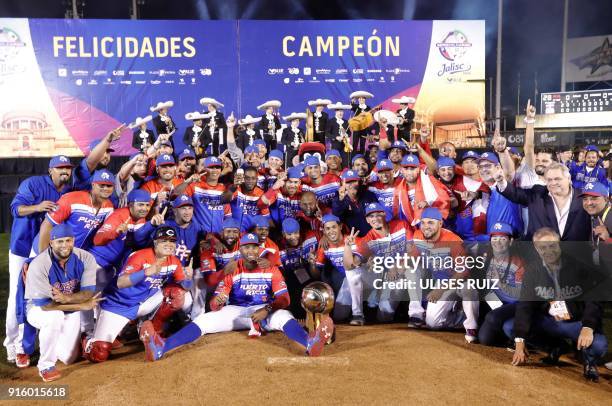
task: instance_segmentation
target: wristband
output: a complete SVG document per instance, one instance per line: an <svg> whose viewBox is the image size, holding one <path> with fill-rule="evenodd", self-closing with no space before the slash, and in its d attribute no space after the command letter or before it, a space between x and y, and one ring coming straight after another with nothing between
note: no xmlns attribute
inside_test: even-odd
<svg viewBox="0 0 612 406"><path fill-rule="evenodd" d="M524 343L525 339L524 341L524 338L516 337L514 340L515 343Z"/></svg>
<svg viewBox="0 0 612 406"><path fill-rule="evenodd" d="M535 118L531 118L525 117L523 121L527 124L533 124L537 121L536 120Z"/></svg>
<svg viewBox="0 0 612 406"><path fill-rule="evenodd" d="M144 270L140 270L140 271L133 273L129 275L130 283L131 281L132 285L135 285L144 280L146 276Z"/></svg>
<svg viewBox="0 0 612 406"><path fill-rule="evenodd" d="M268 304L264 307L268 313L269 315L272 311L272 305Z"/></svg>

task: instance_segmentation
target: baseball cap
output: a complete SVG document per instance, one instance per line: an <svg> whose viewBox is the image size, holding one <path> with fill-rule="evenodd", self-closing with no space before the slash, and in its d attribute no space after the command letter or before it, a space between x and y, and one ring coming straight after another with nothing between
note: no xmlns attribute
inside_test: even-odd
<svg viewBox="0 0 612 406"><path fill-rule="evenodd" d="M437 161L437 168L448 167L453 167L457 164L455 162L452 158L444 157L440 157Z"/></svg>
<svg viewBox="0 0 612 406"><path fill-rule="evenodd" d="M98 145L102 142L102 139L98 140L95 140L90 143L89 148L90 152ZM108 152L114 152L115 150L109 145L106 150Z"/></svg>
<svg viewBox="0 0 612 406"><path fill-rule="evenodd" d="M247 233L249 234L246 234L240 238L240 246L251 244L254 244L259 245L259 241L258 236L252 233Z"/></svg>
<svg viewBox="0 0 612 406"><path fill-rule="evenodd" d="M387 159L381 159L383 160L379 160L376 165L376 171L378 172L387 170L391 170L393 169L393 165L391 161Z"/></svg>
<svg viewBox="0 0 612 406"><path fill-rule="evenodd" d="M606 186L599 182L589 182L584 186L580 195L581 196L587 195L601 197L609 197L609 190Z"/></svg>
<svg viewBox="0 0 612 406"><path fill-rule="evenodd" d="M223 165L220 159L214 156L209 156L211 157L206 157L204 161L204 166L207 168L218 167L222 167Z"/></svg>
<svg viewBox="0 0 612 406"><path fill-rule="evenodd" d="M161 146L168 146L173 148L173 147L172 143L168 140L165 140L160 143Z"/></svg>
<svg viewBox="0 0 612 406"><path fill-rule="evenodd" d="M335 149L331 149L326 153L326 157L335 156L341 158L340 152L339 151Z"/></svg>
<svg viewBox="0 0 612 406"><path fill-rule="evenodd" d="M351 165L353 165L357 159L365 159L364 155L362 154L356 154L356 156L355 154L351 160Z"/></svg>
<svg viewBox="0 0 612 406"><path fill-rule="evenodd" d="M265 147L266 147L266 144L264 140L260 139L255 139L257 140L254 140L252 145L255 146L261 145Z"/></svg>
<svg viewBox="0 0 612 406"><path fill-rule="evenodd" d="M165 239L169 240L176 241L177 238L176 231L173 227L169 226L159 226L155 231L153 238L154 240L161 239Z"/></svg>
<svg viewBox="0 0 612 406"><path fill-rule="evenodd" d="M413 154L407 154L402 158L401 165L403 167L419 167L419 161L417 157Z"/></svg>
<svg viewBox="0 0 612 406"><path fill-rule="evenodd" d="M156 160L156 166L176 165L176 163L173 156L172 156L168 154L163 154L159 156L158 156Z"/></svg>
<svg viewBox="0 0 612 406"><path fill-rule="evenodd" d="M277 158L282 160L284 159L284 155L283 152L277 149L270 151L269 156L271 159L272 157Z"/></svg>
<svg viewBox="0 0 612 406"><path fill-rule="evenodd" d="M179 196L172 203L174 208L177 208L188 205L193 206L193 201L191 197L187 195L184 194Z"/></svg>
<svg viewBox="0 0 612 406"><path fill-rule="evenodd" d="M327 214L322 216L322 223L325 224L329 222L335 222L339 224L340 223L340 219L336 216L332 214Z"/></svg>
<svg viewBox="0 0 612 406"><path fill-rule="evenodd" d="M515 147L509 147L509 152L514 155L518 155L520 156L521 154L519 150Z"/></svg>
<svg viewBox="0 0 612 406"><path fill-rule="evenodd" d="M438 208L432 207L427 207L427 208L423 210L421 217L422 219L429 218L427 219L432 219L442 221L442 215Z"/></svg>
<svg viewBox="0 0 612 406"><path fill-rule="evenodd" d="M474 151L470 150L462 154L461 161L463 161L467 159L473 159L477 160L480 158L479 154Z"/></svg>
<svg viewBox="0 0 612 406"><path fill-rule="evenodd" d="M499 160L496 154L492 152L485 152L478 158L478 162L482 161L486 161L485 160L494 164L499 164Z"/></svg>
<svg viewBox="0 0 612 406"><path fill-rule="evenodd" d="M145 202L147 203L151 201L151 197L149 193L146 191L142 189L135 189L131 191L130 191L127 197L128 201L128 203L139 202Z"/></svg>
<svg viewBox="0 0 612 406"><path fill-rule="evenodd" d="M305 168L306 167L311 166L320 166L320 162L318 158L314 156L308 156L304 161Z"/></svg>
<svg viewBox="0 0 612 406"><path fill-rule="evenodd" d="M289 168L287 172L287 179L301 179L302 175L302 168L300 167L291 167L293 168Z"/></svg>
<svg viewBox="0 0 612 406"><path fill-rule="evenodd" d="M66 167L74 167L71 162L69 158L63 155L59 155L51 158L49 162L49 169L53 168Z"/></svg>
<svg viewBox="0 0 612 406"><path fill-rule="evenodd" d="M293 218L287 218L283 220L282 225L282 229L283 233L287 233L288 234L298 232L300 231L300 227L298 221Z"/></svg>
<svg viewBox="0 0 612 406"><path fill-rule="evenodd" d="M348 170L341 174L341 179L347 182L354 181L359 181L360 179L356 171L350 170Z"/></svg>
<svg viewBox="0 0 612 406"><path fill-rule="evenodd" d="M367 216L373 213L380 212L384 212L384 208L378 203L370 203L366 206L365 215Z"/></svg>
<svg viewBox="0 0 612 406"><path fill-rule="evenodd" d="M398 148L404 151L408 150L407 149L406 145L404 142L400 141L395 141L391 144L390 148Z"/></svg>
<svg viewBox="0 0 612 406"><path fill-rule="evenodd" d="M186 148L182 150L182 151L179 155L179 161L189 157L190 158L196 158L195 154L193 150L189 148Z"/></svg>
<svg viewBox="0 0 612 406"><path fill-rule="evenodd" d="M261 215L257 215L252 219L252 223L254 227L256 227L269 228L270 226L268 219L268 218Z"/></svg>
<svg viewBox="0 0 612 406"><path fill-rule="evenodd" d="M600 152L599 148L596 146L592 144L585 146L584 149L587 152L593 151Z"/></svg>
<svg viewBox="0 0 612 406"><path fill-rule="evenodd" d="M513 235L513 231L511 226L506 223L498 222L492 226L492 227L489 233L490 236L497 235L506 235L511 236Z"/></svg>
<svg viewBox="0 0 612 406"><path fill-rule="evenodd" d="M72 227L66 223L62 223L62 224L55 225L52 229L50 235L50 240L53 240L61 238L70 237L74 237L74 233Z"/></svg>
<svg viewBox="0 0 612 406"><path fill-rule="evenodd" d="M101 169L103 170L98 170L94 172L92 180L92 183L103 184L107 184L114 185L115 181L115 176L109 171L105 169Z"/></svg>
<svg viewBox="0 0 612 406"><path fill-rule="evenodd" d="M229 218L224 219L222 223L222 229L240 229L240 226L238 222L232 217L227 217Z"/></svg>
<svg viewBox="0 0 612 406"><path fill-rule="evenodd" d="M251 146L247 146L244 151L245 154L256 153L260 152L259 151L256 145L249 145Z"/></svg>

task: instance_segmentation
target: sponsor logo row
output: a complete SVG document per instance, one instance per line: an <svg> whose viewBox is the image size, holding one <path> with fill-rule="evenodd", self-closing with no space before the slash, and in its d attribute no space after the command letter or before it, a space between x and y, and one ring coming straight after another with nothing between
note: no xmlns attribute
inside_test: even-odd
<svg viewBox="0 0 612 406"><path fill-rule="evenodd" d="M374 69L352 68L353 69L343 68L332 69L324 68L317 68L305 67L301 68L295 67L291 67L287 68L267 68L267 75L282 75L286 74L293 75L312 75L313 73L318 75L341 74L364 74L389 73L397 75L404 73L409 73L410 69L403 68L383 69Z"/></svg>
<svg viewBox="0 0 612 406"><path fill-rule="evenodd" d="M175 76L177 75L182 77L189 76L212 76L212 68L187 69L171 70L162 69L154 70L94 70L90 72L89 70L78 69L58 68L57 73L58 77L85 77L92 76L96 77L103 76L109 76L118 77L148 75L156 76L160 77Z"/></svg>

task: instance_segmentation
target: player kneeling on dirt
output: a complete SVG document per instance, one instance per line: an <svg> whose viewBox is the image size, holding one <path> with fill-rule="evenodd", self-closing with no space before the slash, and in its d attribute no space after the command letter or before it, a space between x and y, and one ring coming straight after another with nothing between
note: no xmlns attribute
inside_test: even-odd
<svg viewBox="0 0 612 406"><path fill-rule="evenodd" d="M240 252L242 258L238 260L236 270L232 273L227 275L217 288L211 303L212 312L202 314L182 329L165 340L158 335L151 322L144 322L140 329L140 338L145 346L146 360L154 361L159 359L170 350L194 341L204 334L250 329L254 331L283 331L287 337L305 347L307 354L311 356L320 355L326 342L332 335L334 326L331 318L325 316L316 331L309 335L286 308L290 305L290 300L286 285L281 273L277 267L261 268L258 263L259 239L255 234L246 234L240 240Z"/></svg>
<svg viewBox="0 0 612 406"><path fill-rule="evenodd" d="M68 365L78 358L81 315L82 311L93 309L100 299L99 294L95 295L97 265L93 255L81 249L74 248L74 235L71 227L65 223L53 227L50 233L50 247L35 258L29 266L26 278L25 297L27 301L27 319L30 324L39 330L40 356L38 363L39 374L45 382L57 380L62 376L55 366L58 359Z"/></svg>
<svg viewBox="0 0 612 406"><path fill-rule="evenodd" d="M152 324L158 333L162 332L165 323L175 312L183 307L186 289L190 289L191 275L186 275L179 259L174 255L176 247L176 230L168 226L161 226L154 233L154 248L147 248L134 252L128 259L116 282L107 289L105 302L101 306L101 310L92 339L87 337L83 341L83 356L93 362L102 362L108 359L113 341L127 324L132 320L145 317L154 313Z"/></svg>

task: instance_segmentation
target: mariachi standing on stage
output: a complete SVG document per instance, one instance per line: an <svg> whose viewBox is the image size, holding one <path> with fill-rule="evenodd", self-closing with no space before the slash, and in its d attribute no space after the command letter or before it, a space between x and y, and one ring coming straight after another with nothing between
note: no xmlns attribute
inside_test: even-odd
<svg viewBox="0 0 612 406"><path fill-rule="evenodd" d="M325 136L326 128L328 120L328 113L323 110L327 107L327 105L331 104L331 100L318 98L320 99L312 100L308 101L308 106L315 107L313 114L313 119L314 141L321 142L319 143L325 144Z"/></svg>
<svg viewBox="0 0 612 406"><path fill-rule="evenodd" d="M212 144L212 147L207 147L206 152L210 155L217 156L227 148L227 126L225 118L222 112L218 111L219 108L224 107L224 105L213 98L205 97L199 100L201 105L207 107L207 118L205 118L203 122L204 130L204 137L206 145Z"/></svg>
<svg viewBox="0 0 612 406"><path fill-rule="evenodd" d="M342 159L342 167L348 167L351 153L353 149L350 138L350 131L348 121L344 119L344 112L351 109L351 105L343 104L339 102L333 104L329 104L327 107L335 113L334 117L328 120L326 130L326 138L332 148L329 149L339 151Z"/></svg>
<svg viewBox="0 0 612 406"><path fill-rule="evenodd" d="M169 109L173 107L174 105L173 101L167 101L165 102L159 102L154 106L150 108L150 112L156 112L159 114L153 118L153 124L156 130L157 134L156 141L160 136L164 139L161 141L168 140L172 143L173 149L176 149L173 139L173 136L177 129L177 128L172 118L169 114Z"/></svg>
<svg viewBox="0 0 612 406"><path fill-rule="evenodd" d="M306 120L306 113L296 113L294 112L288 116L283 117L284 120L291 124L289 127L283 129L281 140L281 144L285 145L285 167L293 166L292 160L298 153L299 147L305 140L305 135L304 130L299 127L300 120Z"/></svg>
<svg viewBox="0 0 612 406"><path fill-rule="evenodd" d="M258 106L256 109L266 111L261 117L258 129L266 144L267 150L270 151L276 149L277 143L276 133L281 127L280 121L278 117L278 110L281 106L281 102L277 100L270 100Z"/></svg>
<svg viewBox="0 0 612 406"><path fill-rule="evenodd" d="M192 121L193 125L186 128L183 137L183 142L186 146L190 146L198 157L202 156L206 147L206 143L204 131L204 120L209 116L198 111L194 111L186 114L184 119Z"/></svg>
<svg viewBox="0 0 612 406"><path fill-rule="evenodd" d="M415 100L413 97L403 96L398 99L392 99L392 103L399 104L401 108L396 111L397 115L400 120L397 126L397 138L398 140L402 139L410 143L411 139L410 130L411 132L413 121L414 123L415 111L411 108L414 107Z"/></svg>
<svg viewBox="0 0 612 406"><path fill-rule="evenodd" d="M373 94L366 91L356 91L350 94L351 104L351 109L353 112L353 117L359 116L359 115L370 111L371 107L366 104L366 99L374 97ZM354 153L363 153L365 149L366 138L369 134L370 127L353 132L353 149Z"/></svg>
<svg viewBox="0 0 612 406"><path fill-rule="evenodd" d="M132 147L140 151L145 151L153 144L155 140L155 136L152 130L147 128L147 123L153 120L152 115L150 115L143 118L138 116L134 123L129 125L129 128L134 129L132 141Z"/></svg>
<svg viewBox="0 0 612 406"><path fill-rule="evenodd" d="M246 115L246 117L238 121L239 127L237 131L236 138L236 144L240 150L244 151L246 147L254 145L254 141L263 139L261 133L256 130L256 125L263 119L260 117L253 117L250 115Z"/></svg>

